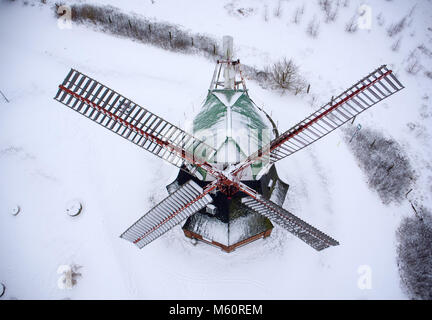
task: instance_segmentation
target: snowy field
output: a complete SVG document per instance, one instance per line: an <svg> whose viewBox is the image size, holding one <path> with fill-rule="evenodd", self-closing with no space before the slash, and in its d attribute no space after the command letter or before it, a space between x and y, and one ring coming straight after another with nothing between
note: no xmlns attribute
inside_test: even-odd
<svg viewBox="0 0 432 320"><path fill-rule="evenodd" d="M210 83L214 63L203 56L173 53L126 39L104 34L82 25L72 25L71 29L59 29L50 1L45 5L37 1L4 1L0 2L0 89L10 101L0 100L0 282L6 285L5 299L371 299L407 299L401 288L396 261L395 232L402 218L413 213L408 200L399 205L383 205L376 192L368 188L365 177L339 131L323 139L312 146L278 163L279 176L290 185L284 207L339 241L341 245L317 252L276 225L270 238L257 241L228 254L202 243L192 246L178 226L142 250L119 238L120 234L152 206L151 197L160 200L167 195L165 186L175 178L177 169L104 129L53 100L58 85L72 67L92 77L175 124L184 128L198 110ZM325 23L322 11L315 1L221 1L199 0L184 2L155 0L93 1L87 2L113 5L152 19L169 22L196 33L204 33L217 39L228 33L234 37L236 55L246 64L262 67L283 57L293 58L311 85L311 94L302 96L284 95L261 87L253 81L247 82L251 97L277 121L279 129L284 131L383 63L393 69L406 88L357 118L355 124L376 129L398 141L406 151L419 177L410 196L430 208L432 176L430 137L432 133L432 80L423 73L432 70L432 56L416 48L422 44L432 52L432 1L378 0L366 2L372 10L372 27L352 33L345 32L345 25L363 2L350 0L346 7L341 6L335 22ZM72 290L59 290L57 268L64 264L78 264L82 275ZM387 36L387 27L407 15L415 4L411 22L396 37ZM65 204L74 198L83 203L83 214L73 218L65 215ZM358 286L362 266L371 267L371 288L365 290ZM319 35L314 39L305 33L311 19L320 20ZM405 70L415 57L422 70L414 75ZM298 25L291 21L295 11L304 4L304 13ZM248 16L235 14L235 8L251 8ZM17 217L9 214L15 204L22 208ZM400 47L395 52L390 47L400 38ZM279 17L274 11L280 5Z"/></svg>

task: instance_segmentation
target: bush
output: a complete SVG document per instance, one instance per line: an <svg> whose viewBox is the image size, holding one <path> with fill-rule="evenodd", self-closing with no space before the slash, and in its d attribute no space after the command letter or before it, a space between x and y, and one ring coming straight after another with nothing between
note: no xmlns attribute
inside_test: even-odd
<svg viewBox="0 0 432 320"><path fill-rule="evenodd" d="M406 71L410 74L415 75L421 70L421 66L417 57L413 57L411 58L410 58L406 67Z"/></svg>
<svg viewBox="0 0 432 320"><path fill-rule="evenodd" d="M355 134L356 130L354 127L344 128L345 134L345 140L356 158L360 167L366 175L369 187L375 190L384 204L388 204L392 202L401 203L405 198L406 192L410 189L415 178L413 169L406 154L398 143L394 140L384 137L380 132L364 128L360 130Z"/></svg>
<svg viewBox="0 0 432 320"><path fill-rule="evenodd" d="M327 23L335 21L336 18L338 13L339 6L339 2L336 3L336 5L334 5L333 0L320 0L319 3L320 6L323 11L324 11L325 21Z"/></svg>
<svg viewBox="0 0 432 320"><path fill-rule="evenodd" d="M267 73L269 79L272 83L273 87L293 92L297 94L305 90L307 85L306 83L299 74L299 69L297 65L290 59L283 58L283 59L266 68L265 72Z"/></svg>
<svg viewBox="0 0 432 320"><path fill-rule="evenodd" d="M148 43L168 50L186 52L200 52L219 57L217 42L211 38L204 35L194 35L177 27L177 26L167 23L151 21L145 18L134 15L129 15L122 12L116 8L109 6L100 6L88 4L72 4L72 21L79 23L90 23L108 33L133 39L144 43Z"/></svg>
<svg viewBox="0 0 432 320"><path fill-rule="evenodd" d="M345 31L349 33L354 33L356 32L358 28L357 21L358 18L357 15L353 15L350 20L346 23L345 27Z"/></svg>
<svg viewBox="0 0 432 320"><path fill-rule="evenodd" d="M404 29L406 26L407 21L407 17L403 17L401 20L395 23L391 24L387 30L387 34L391 37L392 37L397 34L404 30Z"/></svg>
<svg viewBox="0 0 432 320"><path fill-rule="evenodd" d="M295 24L299 24L301 21L302 17L304 13L305 8L304 5L302 6L297 8L294 13L292 20Z"/></svg>
<svg viewBox="0 0 432 320"><path fill-rule="evenodd" d="M278 4L277 5L274 10L274 16L278 18L281 18L283 11L281 4L281 0L279 0Z"/></svg>
<svg viewBox="0 0 432 320"><path fill-rule="evenodd" d="M400 274L402 285L408 295L412 299L417 299L432 300L432 252L431 248L432 238L432 217L430 213L426 208L422 208L422 215L420 219L416 217L408 217L404 218L397 231L397 239L398 243L397 252L397 262Z"/></svg>
<svg viewBox="0 0 432 320"><path fill-rule="evenodd" d="M306 30L307 34L311 36L312 38L316 38L317 37L319 33L319 29L320 25L318 21L317 22L316 17L314 17L309 23Z"/></svg>
<svg viewBox="0 0 432 320"><path fill-rule="evenodd" d="M416 6L413 6L410 10L410 12L400 20L398 22L391 24L387 30L388 35L391 37L392 37L397 34L404 30L406 26L410 25L411 21L410 20L411 17L414 12Z"/></svg>

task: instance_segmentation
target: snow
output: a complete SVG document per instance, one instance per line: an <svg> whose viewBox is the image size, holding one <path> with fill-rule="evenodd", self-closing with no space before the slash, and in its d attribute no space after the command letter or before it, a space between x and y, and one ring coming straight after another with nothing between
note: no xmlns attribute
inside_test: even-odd
<svg viewBox="0 0 432 320"><path fill-rule="evenodd" d="M188 126L206 94L214 67L212 62L200 56L177 54L98 32L84 26L73 25L71 29L60 29L49 6L36 1L25 6L20 2L2 1L0 5L0 89L10 102L0 101L0 281L8 288L2 299L218 299L404 299L396 264L395 231L403 216L413 214L408 201L399 206L382 204L375 192L367 187L365 177L344 142L340 130L278 164L279 177L291 185L284 207L340 242L340 246L330 248L318 253L296 238L276 226L269 238L256 241L229 254L202 243L193 246L178 226L142 250L119 238L121 233L154 205L150 199L162 200L166 195L165 186L172 181L178 170L52 100L58 85L71 67L89 75L180 127ZM372 29L349 34L344 31L345 24L362 2L351 0L348 7L341 8L335 23L326 24L316 3L305 1L305 12L299 25L290 22L293 12L304 2L299 0L282 2L282 15L275 18L273 11L279 1L268 1L268 22L263 19L264 5L261 1L224 1L196 0L179 4L173 1L92 0L91 3L105 3L161 21L169 21L197 33L206 33L216 38L228 33L234 37L234 51L242 62L261 67L284 56L291 57L299 64L312 89L309 96L294 96L263 89L251 80L247 82L251 98L266 110L277 121L279 130L285 130L381 64L389 64L407 88L359 117L354 124L381 130L401 143L417 171L419 178L411 196L421 200L425 206L431 207L431 115L431 81L421 72L414 76L405 72L410 52L422 44L431 49L431 1L370 1L374 18ZM82 277L72 290L58 290L57 266L79 264ZM398 36L389 39L385 31L389 24L401 19L416 4L413 20L401 33L401 48L395 52L390 47ZM356 285L365 264L372 272L371 289L362 290ZM308 37L305 31L307 24L315 15L320 21L320 33L316 39ZM65 214L65 205L75 198L83 207L80 216L72 217ZM231 7L252 8L246 18L230 14ZM414 54L418 56L424 69L430 68L431 58L417 50ZM381 12L386 24L380 27L375 18ZM21 211L14 217L9 210L18 205ZM406 125L411 122L417 124L415 132ZM310 106L313 95L316 101Z"/></svg>

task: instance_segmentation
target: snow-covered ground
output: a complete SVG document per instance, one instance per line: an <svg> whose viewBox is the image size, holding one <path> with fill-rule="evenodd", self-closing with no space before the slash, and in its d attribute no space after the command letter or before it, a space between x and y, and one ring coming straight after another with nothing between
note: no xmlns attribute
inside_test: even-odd
<svg viewBox="0 0 432 320"><path fill-rule="evenodd" d="M0 89L11 102L7 104L0 95L0 281L6 285L5 299L166 299L304 299L404 299L396 263L395 231L402 217L413 213L408 201L398 205L383 205L375 191L368 189L364 176L338 131L278 164L279 176L291 185L284 207L338 240L341 244L318 253L276 225L271 237L257 241L229 254L201 243L192 246L178 226L142 250L119 238L121 233L152 206L151 197L159 200L166 196L165 186L174 179L178 170L52 100L57 87L71 67L91 76L175 124L184 126L197 111L209 85L214 65L206 58L169 52L125 39L107 35L84 26L73 25L71 29L59 29L50 4L0 1ZM280 131L286 129L381 64L388 64L407 88L357 118L355 122L381 130L398 141L405 149L419 176L411 196L431 208L431 96L432 81L422 73L426 70L432 71L431 57L415 48L422 44L432 51L432 1L368 1L373 16L372 29L346 33L345 25L363 2L350 0L347 7L341 7L335 22L327 24L317 3L310 1L188 1L94 0L89 2L111 4L156 20L178 24L186 29L219 38L226 33L234 36L237 55L244 63L261 67L284 56L293 57L312 86L311 94L303 97L286 95L263 89L252 81L248 82L251 97L277 120ZM59 290L57 268L65 264L78 264L82 275L72 290ZM385 31L391 23L399 21L416 4L411 23L392 39ZM83 214L73 218L65 214L65 206L72 198L83 202ZM414 76L405 72L411 54L417 56L424 69ZM371 289L362 289L357 284L366 264L371 270ZM314 39L306 34L307 23L315 17L320 21L320 34ZM293 12L304 3L305 9L300 24L292 23ZM247 17L232 14L231 8L253 8ZM9 214L14 205L19 205L22 211L16 216ZM399 51L391 51L391 45L402 37ZM280 4L282 9L278 18L273 11ZM379 13L384 18L384 26L377 23ZM313 94L317 97L312 108L310 102ZM412 131L408 123L417 124Z"/></svg>

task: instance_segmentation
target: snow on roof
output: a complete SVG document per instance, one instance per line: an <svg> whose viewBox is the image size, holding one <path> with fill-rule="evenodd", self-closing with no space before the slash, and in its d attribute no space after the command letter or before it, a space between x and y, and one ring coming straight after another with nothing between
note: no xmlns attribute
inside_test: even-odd
<svg viewBox="0 0 432 320"><path fill-rule="evenodd" d="M266 144L270 141L272 133L272 125L265 115L258 109L250 98L247 92L242 90L222 90L210 90L202 108L195 118L193 124L193 135L204 141L208 144L218 150L214 156L209 159L209 162L218 163L236 163L242 160L255 151L261 146Z"/></svg>
<svg viewBox="0 0 432 320"><path fill-rule="evenodd" d="M227 246L233 245L241 241L263 232L272 227L271 223L264 217L258 214L250 212L247 215L238 217L229 221L228 223L223 222L217 218L206 214L198 213L192 216L184 228L202 236L205 240L217 242Z"/></svg>

